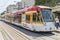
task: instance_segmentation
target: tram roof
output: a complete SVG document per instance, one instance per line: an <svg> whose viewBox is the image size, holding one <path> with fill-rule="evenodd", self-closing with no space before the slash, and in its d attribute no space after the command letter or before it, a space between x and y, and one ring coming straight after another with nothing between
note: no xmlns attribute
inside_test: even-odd
<svg viewBox="0 0 60 40"><path fill-rule="evenodd" d="M39 10L43 8L49 9L53 9L52 8L45 6L32 6L19 10L13 12L14 14L17 13L19 14L23 12L32 11Z"/></svg>

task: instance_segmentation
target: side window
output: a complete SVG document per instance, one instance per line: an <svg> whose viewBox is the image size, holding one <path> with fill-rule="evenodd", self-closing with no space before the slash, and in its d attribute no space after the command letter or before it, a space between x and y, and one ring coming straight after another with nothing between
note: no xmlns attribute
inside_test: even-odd
<svg viewBox="0 0 60 40"><path fill-rule="evenodd" d="M20 20L18 20L21 24L22 20L22 14L19 14L19 18L18 19Z"/></svg>
<svg viewBox="0 0 60 40"><path fill-rule="evenodd" d="M21 20L22 16L22 14L17 14L16 16L15 14L13 21L16 21L17 20L20 24L22 19Z"/></svg>
<svg viewBox="0 0 60 40"><path fill-rule="evenodd" d="M35 22L37 20L36 17L36 13L34 13L33 16L33 21Z"/></svg>
<svg viewBox="0 0 60 40"><path fill-rule="evenodd" d="M39 16L38 14L34 13L33 14L33 22L37 22L40 21Z"/></svg>
<svg viewBox="0 0 60 40"><path fill-rule="evenodd" d="M29 23L30 23L30 15L26 15L26 22Z"/></svg>

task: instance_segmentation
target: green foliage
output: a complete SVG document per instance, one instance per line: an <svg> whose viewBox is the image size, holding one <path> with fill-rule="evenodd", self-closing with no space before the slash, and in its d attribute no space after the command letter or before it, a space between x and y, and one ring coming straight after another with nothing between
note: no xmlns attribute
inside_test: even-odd
<svg viewBox="0 0 60 40"><path fill-rule="evenodd" d="M41 5L52 6L56 6L59 2L60 4L60 0L35 0L35 5Z"/></svg>
<svg viewBox="0 0 60 40"><path fill-rule="evenodd" d="M52 12L54 13L59 16L60 16L60 11L54 11L56 12Z"/></svg>
<svg viewBox="0 0 60 40"><path fill-rule="evenodd" d="M57 16L60 16L60 11L55 12L59 15Z"/></svg>
<svg viewBox="0 0 60 40"><path fill-rule="evenodd" d="M1 13L1 15L5 14L5 11Z"/></svg>

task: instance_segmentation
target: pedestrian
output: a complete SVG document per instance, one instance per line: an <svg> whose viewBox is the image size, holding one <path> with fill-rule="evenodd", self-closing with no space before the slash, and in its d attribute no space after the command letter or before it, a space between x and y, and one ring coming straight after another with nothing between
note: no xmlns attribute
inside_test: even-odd
<svg viewBox="0 0 60 40"><path fill-rule="evenodd" d="M55 21L55 25L58 30L59 24L59 20L58 16L56 16Z"/></svg>

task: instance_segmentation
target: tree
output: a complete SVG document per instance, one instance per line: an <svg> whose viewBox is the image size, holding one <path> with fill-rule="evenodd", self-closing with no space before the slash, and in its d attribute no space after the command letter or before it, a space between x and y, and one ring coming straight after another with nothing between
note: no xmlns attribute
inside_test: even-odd
<svg viewBox="0 0 60 40"><path fill-rule="evenodd" d="M60 0L35 0L35 5L41 5L50 6L52 6L50 7L55 6L59 3L60 3Z"/></svg>
<svg viewBox="0 0 60 40"><path fill-rule="evenodd" d="M4 11L0 14L2 15L5 14L6 11Z"/></svg>

